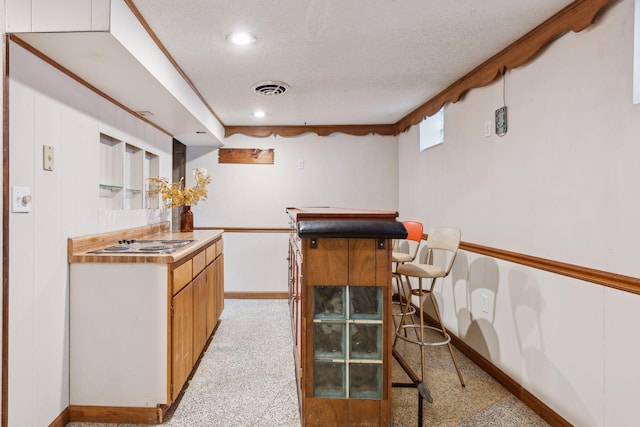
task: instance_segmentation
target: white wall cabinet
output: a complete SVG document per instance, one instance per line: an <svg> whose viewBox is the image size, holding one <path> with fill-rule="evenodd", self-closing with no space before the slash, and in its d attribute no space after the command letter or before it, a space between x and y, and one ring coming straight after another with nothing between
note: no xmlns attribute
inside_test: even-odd
<svg viewBox="0 0 640 427"><path fill-rule="evenodd" d="M6 0L7 20L7 31L17 32L92 31L107 31L109 27L110 0Z"/></svg>

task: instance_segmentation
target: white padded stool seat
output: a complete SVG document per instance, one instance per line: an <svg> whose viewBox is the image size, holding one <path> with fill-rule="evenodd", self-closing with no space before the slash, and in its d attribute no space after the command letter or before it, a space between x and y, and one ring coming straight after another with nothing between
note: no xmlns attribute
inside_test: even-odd
<svg viewBox="0 0 640 427"><path fill-rule="evenodd" d="M392 255L392 262L402 263L409 262L413 261L414 258L412 254L400 252L393 252Z"/></svg>
<svg viewBox="0 0 640 427"><path fill-rule="evenodd" d="M428 278L443 277L446 273L444 269L440 266L433 265L427 264L416 264L408 263L397 266L397 273L402 276L408 276L415 277Z"/></svg>

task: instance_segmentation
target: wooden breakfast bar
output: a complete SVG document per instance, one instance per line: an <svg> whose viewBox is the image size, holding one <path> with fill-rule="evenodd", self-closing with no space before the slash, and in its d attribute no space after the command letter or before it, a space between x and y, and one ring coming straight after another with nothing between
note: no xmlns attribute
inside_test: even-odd
<svg viewBox="0 0 640 427"><path fill-rule="evenodd" d="M407 237L403 224L396 221L397 212L316 207L312 208L287 208L291 227L289 246L289 292L298 390L302 426L350 425L391 426L391 374L393 326L391 316L391 261L392 239Z"/></svg>

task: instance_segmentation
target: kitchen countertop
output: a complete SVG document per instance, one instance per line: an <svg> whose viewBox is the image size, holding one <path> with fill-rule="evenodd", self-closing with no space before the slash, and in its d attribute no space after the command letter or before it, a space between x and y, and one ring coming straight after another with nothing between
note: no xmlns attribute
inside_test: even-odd
<svg viewBox="0 0 640 427"><path fill-rule="evenodd" d="M68 239L68 263L158 263L171 264L191 256L222 236L224 230L195 230L191 232L178 232L170 230L170 223L153 224L141 227L98 234L77 237ZM116 244L123 239L174 240L194 240L194 242L171 253L90 253L90 252Z"/></svg>

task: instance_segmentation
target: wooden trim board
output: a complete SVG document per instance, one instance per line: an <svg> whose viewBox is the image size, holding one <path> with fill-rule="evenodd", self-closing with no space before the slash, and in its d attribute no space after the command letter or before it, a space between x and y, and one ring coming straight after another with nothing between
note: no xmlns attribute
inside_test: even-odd
<svg viewBox="0 0 640 427"><path fill-rule="evenodd" d="M224 295L225 299L288 299L289 295L287 291L269 291L263 292L249 291L247 292L225 292Z"/></svg>
<svg viewBox="0 0 640 427"><path fill-rule="evenodd" d="M274 149L260 149L256 148L244 149L220 148L218 151L218 163L225 163L250 164L274 164Z"/></svg>
<svg viewBox="0 0 640 427"><path fill-rule="evenodd" d="M69 405L70 421L86 422L117 423L158 424L163 422L164 416L168 407L164 406L152 407L147 408L143 407L114 407Z"/></svg>

